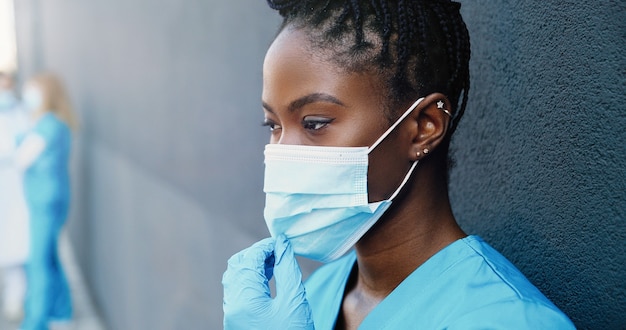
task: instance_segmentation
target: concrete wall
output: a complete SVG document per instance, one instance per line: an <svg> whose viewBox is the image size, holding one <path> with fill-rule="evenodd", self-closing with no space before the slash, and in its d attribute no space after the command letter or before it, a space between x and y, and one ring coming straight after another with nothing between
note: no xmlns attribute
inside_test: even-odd
<svg viewBox="0 0 626 330"><path fill-rule="evenodd" d="M458 165L451 178L453 206L459 221L467 231L479 233L510 259L582 329L619 329L626 325L626 185L626 133L626 9L623 1L588 2L534 1L467 1L463 10L472 39L473 60L471 70L473 84L468 109L454 141Z"/></svg>
<svg viewBox="0 0 626 330"><path fill-rule="evenodd" d="M261 62L280 19L261 1L16 0L21 73L24 77L45 67L64 75L83 124L76 138L74 173L75 196L69 228L76 251L101 311L111 329L216 329L221 327L221 276L228 256L267 234L262 218L262 149L268 134L260 125ZM625 66L625 11L622 1L606 1L601 4L579 1L567 7L556 2L466 1L463 10L472 38L472 88L469 107L454 141L458 165L452 173L452 198L455 212L466 231L483 236L510 259L582 328L618 328L626 324L625 215Z"/></svg>

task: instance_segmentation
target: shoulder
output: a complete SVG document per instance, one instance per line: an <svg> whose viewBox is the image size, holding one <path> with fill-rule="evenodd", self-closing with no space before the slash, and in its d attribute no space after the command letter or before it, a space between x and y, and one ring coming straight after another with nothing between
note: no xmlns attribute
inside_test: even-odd
<svg viewBox="0 0 626 330"><path fill-rule="evenodd" d="M550 304L546 304L540 301L534 300L514 299L503 301L498 301L488 305L482 305L456 318L447 324L447 329L575 329L575 327L569 318L557 308Z"/></svg>
<svg viewBox="0 0 626 330"><path fill-rule="evenodd" d="M385 325L384 329L405 328L407 324L418 325L422 328L437 329L570 329L574 328L570 320L553 304L511 263L503 256L477 236L470 236L454 242L437 253L419 267L396 288L372 313L371 324L375 325L366 329L380 329L378 321Z"/></svg>
<svg viewBox="0 0 626 330"><path fill-rule="evenodd" d="M56 136L69 134L69 127L65 123L52 113L46 113L39 119L35 125L34 132L42 136L46 140L51 140Z"/></svg>
<svg viewBox="0 0 626 330"><path fill-rule="evenodd" d="M451 269L456 268L454 273L462 276L456 279L464 286L455 299L469 302L456 310L456 315L449 324L451 328L465 328L469 325L474 325L479 328L506 328L529 329L541 328L546 329L574 329L573 325L567 316L562 312L546 297L510 262L503 256L480 238L476 236L470 236L462 240L465 249L470 253Z"/></svg>
<svg viewBox="0 0 626 330"><path fill-rule="evenodd" d="M492 295L498 291L501 295L508 298L518 298L524 300L531 300L544 301L551 304L547 298L507 259L478 236L469 236L462 240L469 252L468 257L463 260L460 266L469 271L468 274L474 274L474 276L468 276L466 280L470 283L475 281L484 285L478 287L487 291ZM494 292L489 291L490 285L494 287Z"/></svg>

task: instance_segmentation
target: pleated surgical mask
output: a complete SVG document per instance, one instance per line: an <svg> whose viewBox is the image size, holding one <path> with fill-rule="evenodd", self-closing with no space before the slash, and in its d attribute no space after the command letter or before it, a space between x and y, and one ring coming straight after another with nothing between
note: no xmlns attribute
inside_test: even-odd
<svg viewBox="0 0 626 330"><path fill-rule="evenodd" d="M387 200L368 203L367 180L369 153L381 143L418 105L424 98L419 98L371 147L339 147L269 144L265 148L265 177L264 190L266 197L264 217L269 230L273 238L283 233L289 239L297 255L323 262L329 262L342 256L377 222L409 179L417 163L413 163L399 187Z"/></svg>

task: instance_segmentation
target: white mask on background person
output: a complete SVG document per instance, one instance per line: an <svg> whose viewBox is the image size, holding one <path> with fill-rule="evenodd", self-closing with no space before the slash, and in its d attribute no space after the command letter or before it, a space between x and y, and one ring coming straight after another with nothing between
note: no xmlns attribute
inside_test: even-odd
<svg viewBox="0 0 626 330"><path fill-rule="evenodd" d="M24 106L27 111L31 113L41 108L43 104L43 96L41 90L38 88L30 86L26 88L22 96Z"/></svg>
<svg viewBox="0 0 626 330"><path fill-rule="evenodd" d="M17 99L14 92L11 90L0 90L0 111L13 109L17 104Z"/></svg>
<svg viewBox="0 0 626 330"><path fill-rule="evenodd" d="M339 147L269 144L265 148L265 175L264 190L266 197L264 217L272 238L284 233L293 247L295 254L323 262L333 261L345 254L377 221L384 213L410 177L417 163L414 162L400 185L388 199L372 203L368 203L367 180L369 153L385 139L415 108L424 98L420 98L370 147Z"/></svg>

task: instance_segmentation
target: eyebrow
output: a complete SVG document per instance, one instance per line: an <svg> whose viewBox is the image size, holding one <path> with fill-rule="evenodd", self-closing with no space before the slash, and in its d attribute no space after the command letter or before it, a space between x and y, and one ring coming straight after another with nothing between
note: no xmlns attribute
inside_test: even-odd
<svg viewBox="0 0 626 330"><path fill-rule="evenodd" d="M309 104L319 102L323 102L336 104L341 106L345 106L340 100L333 96L329 94L323 93L312 93L299 98L290 103L288 107L288 112L293 112ZM262 102L265 109L270 112L274 113L273 109L266 103Z"/></svg>

